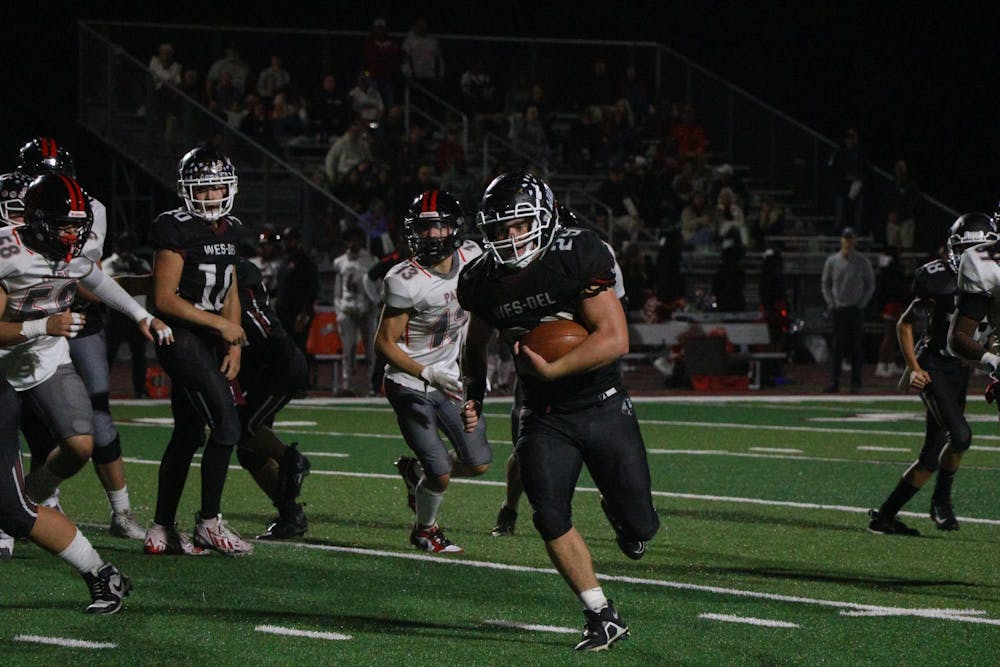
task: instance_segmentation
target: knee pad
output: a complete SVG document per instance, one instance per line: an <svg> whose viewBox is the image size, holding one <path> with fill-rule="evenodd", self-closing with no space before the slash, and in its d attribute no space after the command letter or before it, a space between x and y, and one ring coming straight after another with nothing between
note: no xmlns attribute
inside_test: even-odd
<svg viewBox="0 0 1000 667"><path fill-rule="evenodd" d="M262 468L269 458L242 446L238 446L236 452L238 461L243 468L249 472L253 473Z"/></svg>
<svg viewBox="0 0 1000 667"><path fill-rule="evenodd" d="M550 507L538 509L533 512L533 523L544 541L550 541L558 538L565 534L572 528L572 524L569 513Z"/></svg>
<svg viewBox="0 0 1000 667"><path fill-rule="evenodd" d="M116 436L108 445L99 446L95 445L92 456L92 459L95 464L106 464L114 462L122 456L120 438Z"/></svg>

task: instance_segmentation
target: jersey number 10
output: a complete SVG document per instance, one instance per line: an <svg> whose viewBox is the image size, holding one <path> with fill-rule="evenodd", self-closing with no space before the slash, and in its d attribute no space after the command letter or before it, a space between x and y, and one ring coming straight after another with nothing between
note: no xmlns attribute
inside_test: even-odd
<svg viewBox="0 0 1000 667"><path fill-rule="evenodd" d="M226 297L235 277L235 266L231 264L226 266L224 270L223 279L220 285L217 280L217 265L205 263L197 265L204 275L205 283L201 300L197 307L203 310L216 312L221 311Z"/></svg>

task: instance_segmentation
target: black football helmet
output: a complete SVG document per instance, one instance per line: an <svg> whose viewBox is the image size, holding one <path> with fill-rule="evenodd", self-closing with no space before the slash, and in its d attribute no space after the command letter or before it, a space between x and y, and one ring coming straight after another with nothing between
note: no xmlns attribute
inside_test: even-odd
<svg viewBox="0 0 1000 667"><path fill-rule="evenodd" d="M178 192L189 212L207 221L212 222L228 214L232 209L238 187L238 179L236 170L229 158L216 148L208 146L202 146L193 149L182 157L178 165ZM220 199L200 200L195 197L196 192L206 188L224 186L227 193Z"/></svg>
<svg viewBox="0 0 1000 667"><path fill-rule="evenodd" d="M17 163L16 170L31 177L46 174L61 173L75 179L75 169L72 157L68 151L54 139L49 137L39 137L29 141L20 149Z"/></svg>
<svg viewBox="0 0 1000 667"><path fill-rule="evenodd" d="M31 179L18 171L0 175L0 225L19 225L23 224L24 205L23 201L25 192Z"/></svg>
<svg viewBox="0 0 1000 667"><path fill-rule="evenodd" d="M953 270L958 271L961 254L968 248L984 243L1000 240L997 225L993 217L982 212L972 212L964 214L955 220L950 229L947 240L948 254L948 262Z"/></svg>
<svg viewBox="0 0 1000 667"><path fill-rule="evenodd" d="M521 269L546 250L551 243L559 224L554 195L548 185L539 178L529 173L507 173L499 176L489 185L484 193L477 219L477 225L484 237L484 244L496 262L515 269ZM515 236L506 236L510 223L516 220L530 221L530 230Z"/></svg>
<svg viewBox="0 0 1000 667"><path fill-rule="evenodd" d="M435 189L423 192L414 199L403 221L404 234L412 254L417 261L426 265L436 264L449 255L461 245L460 233L464 225L464 216L460 202L447 192ZM442 236L429 236L432 228L448 230L449 234Z"/></svg>
<svg viewBox="0 0 1000 667"><path fill-rule="evenodd" d="M27 188L24 197L24 221L22 237L30 247L52 260L67 262L80 255L89 236L93 222L93 214L89 197L72 177L62 174L44 174L34 179Z"/></svg>

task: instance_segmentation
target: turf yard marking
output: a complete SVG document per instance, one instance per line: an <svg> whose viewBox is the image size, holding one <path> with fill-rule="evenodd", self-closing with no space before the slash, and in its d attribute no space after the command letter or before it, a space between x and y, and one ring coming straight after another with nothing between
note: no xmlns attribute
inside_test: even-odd
<svg viewBox="0 0 1000 667"><path fill-rule="evenodd" d="M501 620L485 620L484 622L489 625L540 632L546 632L564 634L578 634L580 630L575 628L556 626L532 624L527 624Z"/></svg>
<svg viewBox="0 0 1000 667"><path fill-rule="evenodd" d="M173 426L174 421L172 417L137 417L123 421L127 423L158 426ZM319 424L314 421L276 421L272 428L303 427L314 427Z"/></svg>
<svg viewBox="0 0 1000 667"><path fill-rule="evenodd" d="M338 641L352 640L352 636L338 633L302 630L270 625L259 625L255 627L255 631L265 633L285 636L300 637Z"/></svg>
<svg viewBox="0 0 1000 667"><path fill-rule="evenodd" d="M882 447L880 446L857 446L856 449L860 451L867 451L890 452L905 452L912 451L908 448Z"/></svg>
<svg viewBox="0 0 1000 667"><path fill-rule="evenodd" d="M911 611L916 615L925 616L929 618L940 618L966 616L985 616L986 612L982 610L934 609L928 609L922 610L916 609ZM847 610L842 610L839 615L853 617L897 616L900 614L887 610L859 610L855 611Z"/></svg>
<svg viewBox="0 0 1000 667"><path fill-rule="evenodd" d="M866 514L870 508L861 507L751 498L682 493L675 492L651 491L653 496L667 498L675 498L783 507L836 511L859 514ZM313 468L310 475L351 477L369 479L399 480L399 474L351 472L342 471L318 470ZM499 487L505 487L506 483L501 481L455 478L449 483ZM959 516L960 521L989 525L1000 526L1000 520ZM124 457L124 462L144 465L160 465L160 461ZM898 515L923 518L927 514L918 512L900 511ZM578 486L576 492L600 493L597 488ZM239 465L230 465L229 470L243 470Z"/></svg>
<svg viewBox="0 0 1000 667"><path fill-rule="evenodd" d="M784 628L798 628L802 626L795 623L789 622L731 615L708 613L702 613L697 616L703 619L746 624L758 626Z"/></svg>
<svg viewBox="0 0 1000 667"><path fill-rule="evenodd" d="M758 447L750 447L749 450L751 451L773 453L802 454L804 450L792 448L780 448Z"/></svg>
<svg viewBox="0 0 1000 667"><path fill-rule="evenodd" d="M923 438L925 434L920 432L866 429L849 429L800 426L773 425L724 422L705 422L639 419L640 425L668 426L685 426L703 428L723 428L745 430L770 430L792 432L809 432L829 434L847 434L891 436L898 436L910 438ZM975 434L975 440L983 440L1000 441L1000 435L983 435Z"/></svg>
<svg viewBox="0 0 1000 667"><path fill-rule="evenodd" d="M72 648L97 649L112 649L117 648L118 644L109 642L96 642L65 638L30 635L17 635L13 637L13 641L17 641L30 643L34 643Z"/></svg>

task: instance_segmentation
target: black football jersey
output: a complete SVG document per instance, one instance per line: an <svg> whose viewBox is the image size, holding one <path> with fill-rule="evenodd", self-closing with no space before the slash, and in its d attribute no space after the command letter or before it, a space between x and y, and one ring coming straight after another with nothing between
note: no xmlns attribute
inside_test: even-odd
<svg viewBox="0 0 1000 667"><path fill-rule="evenodd" d="M582 300L614 285L614 260L609 250L593 231L577 228L565 228L557 231L551 245L543 255L520 270L510 270L498 265L487 252L464 269L460 276L457 292L460 305L499 330L509 344L544 320L563 319L577 320ZM526 406L573 407L595 402L600 394L621 382L620 362L616 362L583 374L569 376L549 382L530 377L522 377Z"/></svg>
<svg viewBox="0 0 1000 667"><path fill-rule="evenodd" d="M921 310L929 319L927 330L918 351L926 349L949 356L947 349L948 330L956 309L955 301L958 291L957 275L948 264L939 260L934 260L919 267L915 273L913 288L914 298L920 301Z"/></svg>
<svg viewBox="0 0 1000 667"><path fill-rule="evenodd" d="M176 209L162 213L154 222L150 234L150 242L154 250L167 249L180 253L185 260L177 293L199 309L216 313L220 311L236 275L241 223L233 216L223 216L215 228L183 209Z"/></svg>

